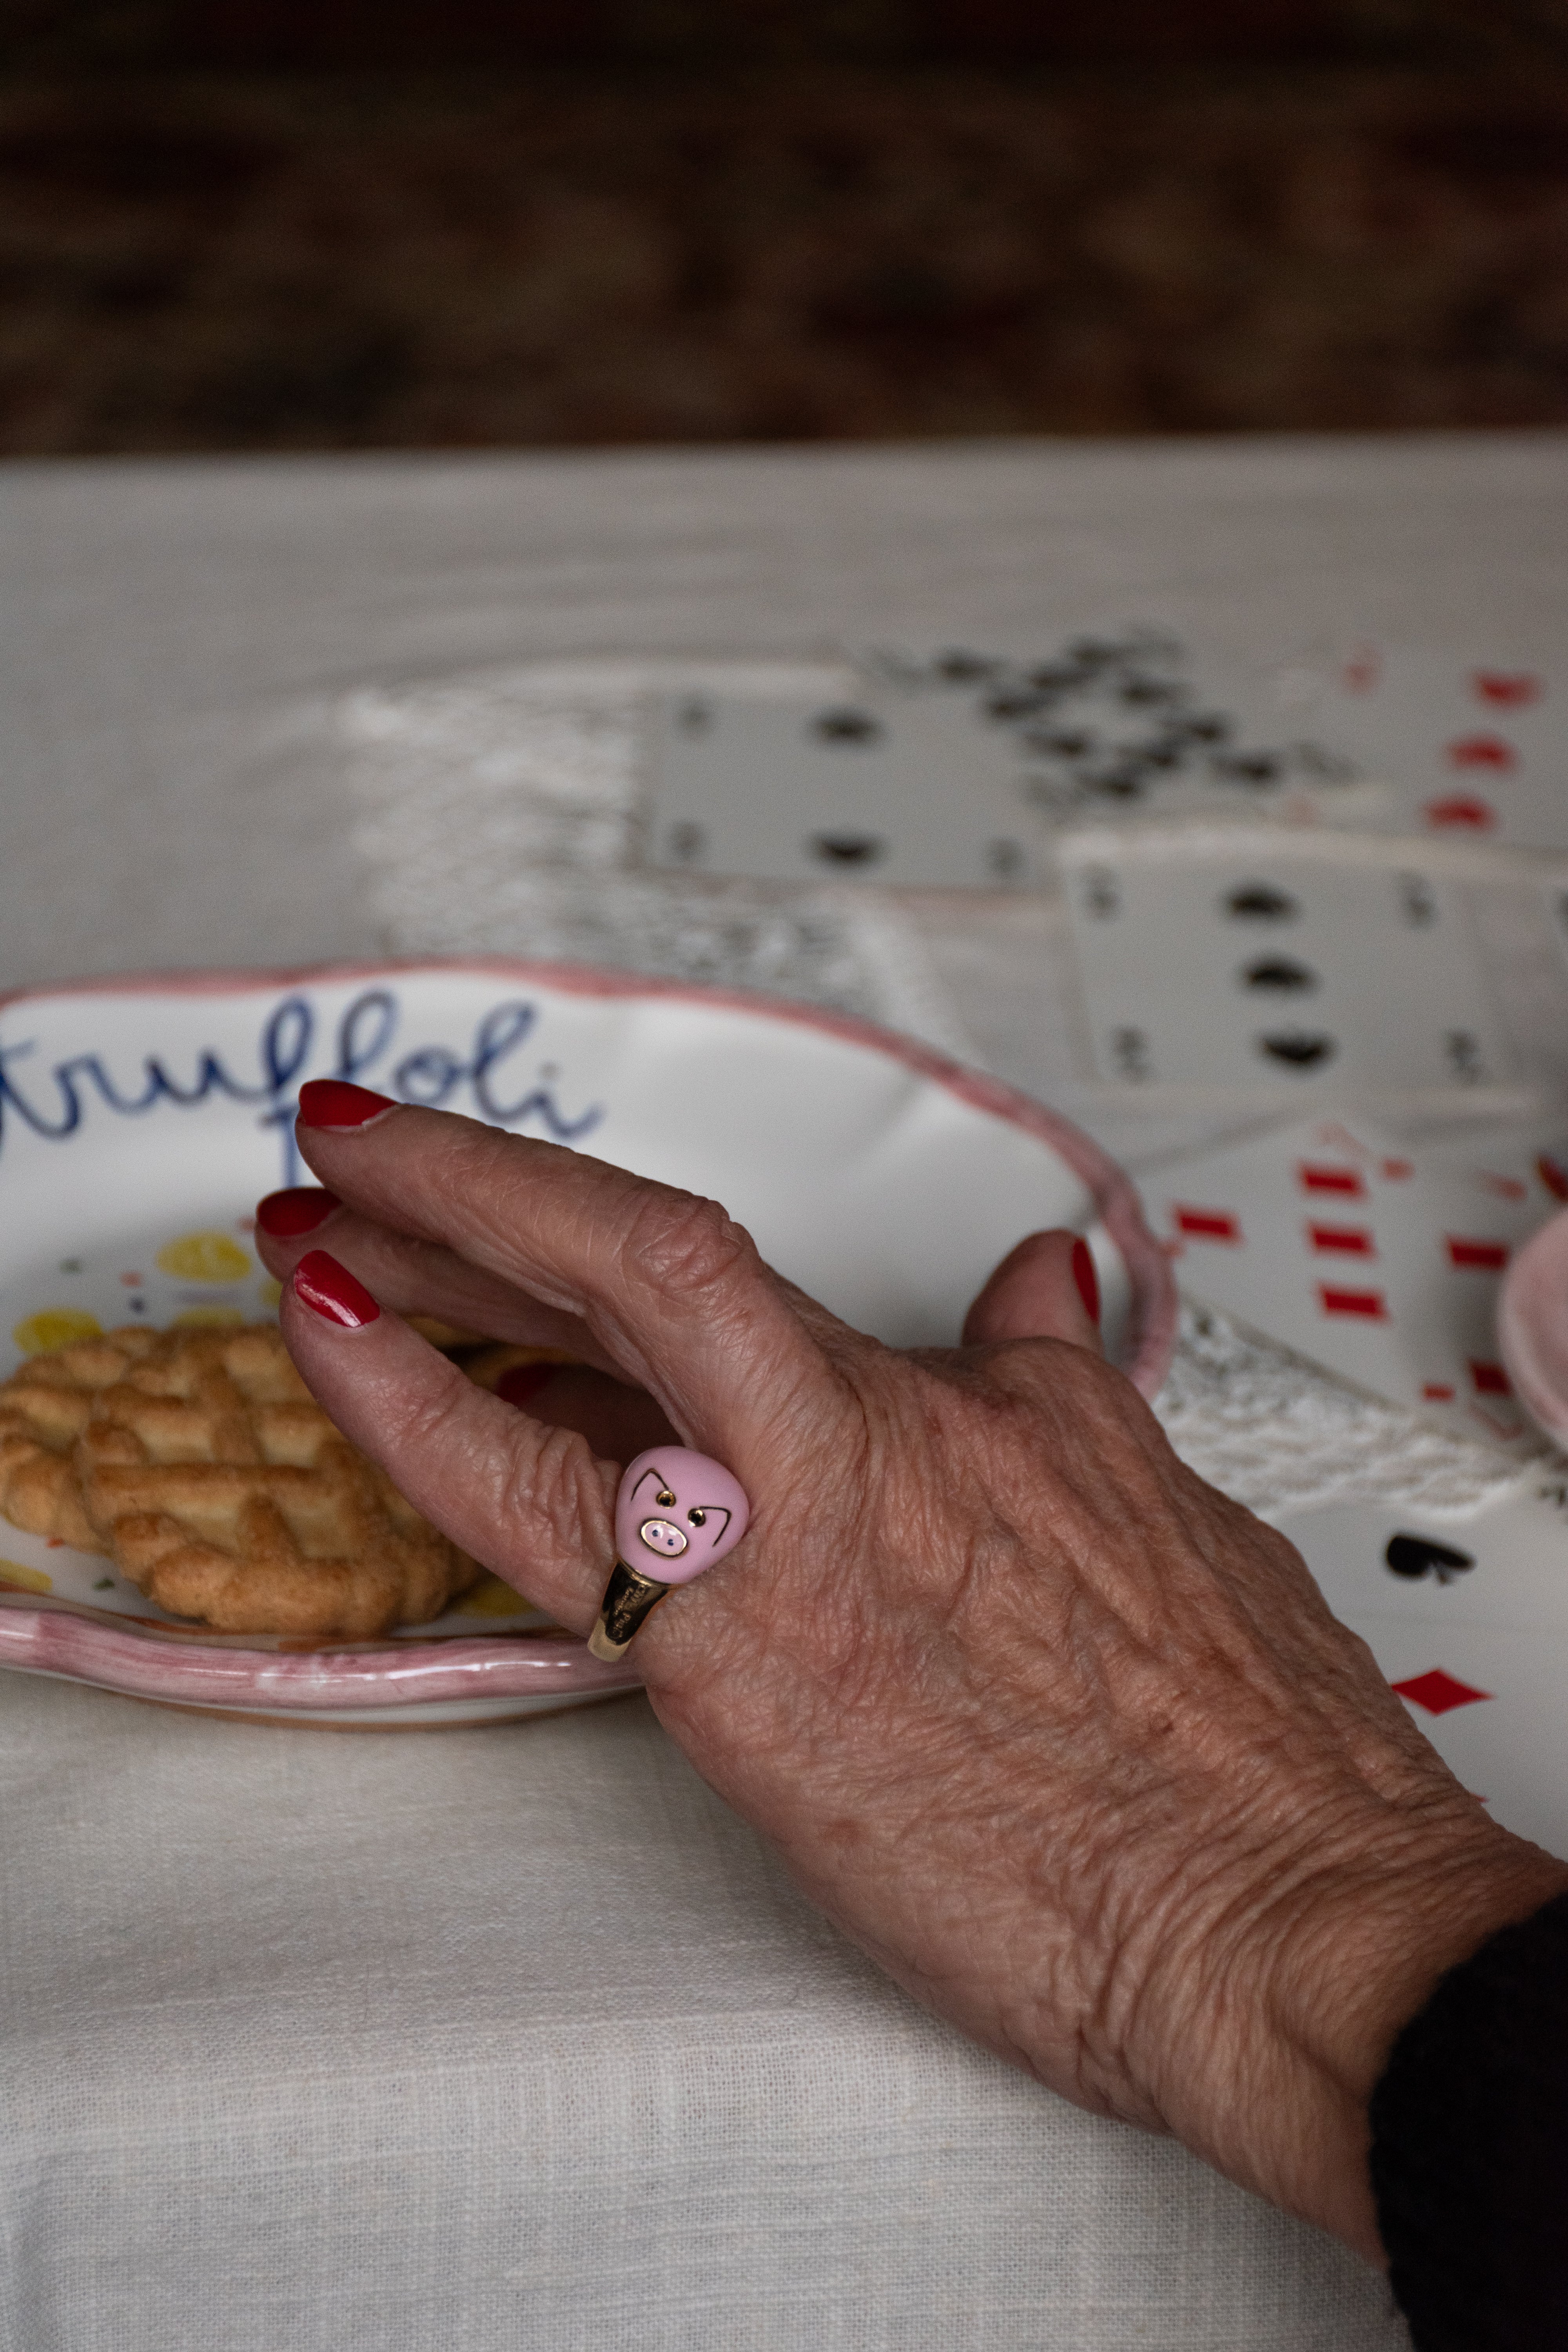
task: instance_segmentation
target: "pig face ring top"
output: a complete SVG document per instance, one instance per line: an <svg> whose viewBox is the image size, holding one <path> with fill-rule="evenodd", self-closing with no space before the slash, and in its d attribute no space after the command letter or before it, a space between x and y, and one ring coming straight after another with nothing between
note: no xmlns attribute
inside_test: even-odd
<svg viewBox="0 0 1568 2352"><path fill-rule="evenodd" d="M654 1608L676 1585L688 1583L734 1549L749 1525L750 1505L737 1480L715 1460L674 1444L642 1453L626 1467L618 1490L615 1519L616 1556L588 1647L596 1657L610 1663L621 1656Z"/></svg>

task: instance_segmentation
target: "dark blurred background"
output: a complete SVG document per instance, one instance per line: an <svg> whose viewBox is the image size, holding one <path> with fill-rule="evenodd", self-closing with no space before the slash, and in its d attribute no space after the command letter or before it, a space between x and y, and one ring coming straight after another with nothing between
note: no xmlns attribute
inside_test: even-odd
<svg viewBox="0 0 1568 2352"><path fill-rule="evenodd" d="M177 451L1524 425L1568 422L1568 0L1102 0L1085 9L1014 0L130 0L0 4L0 453Z"/></svg>

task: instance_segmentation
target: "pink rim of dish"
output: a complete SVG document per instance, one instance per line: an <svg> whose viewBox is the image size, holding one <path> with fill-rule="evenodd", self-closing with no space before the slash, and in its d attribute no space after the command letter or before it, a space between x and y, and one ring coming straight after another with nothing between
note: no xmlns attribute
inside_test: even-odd
<svg viewBox="0 0 1568 2352"><path fill-rule="evenodd" d="M814 1030L890 1058L973 1107L1046 1142L1083 1181L1127 1269L1130 1290L1124 1370L1145 1397L1155 1394L1173 1353L1179 1308L1169 1262L1145 1224L1133 1181L1088 1135L1031 1097L913 1039L858 1018L763 995L704 988L591 966L486 957L446 959L416 958L261 970L231 969L112 975L0 993L0 1011L30 1001L73 995L229 995L420 974L487 976L591 997L689 1003ZM551 1697L636 1687L639 1675L594 1660L584 1643L504 1634L426 1643L393 1642L371 1653L321 1652L286 1656L118 1631L62 1607L4 1593L0 1609L0 1664L100 1685L128 1694L197 1705L298 1711L399 1706L466 1698Z"/></svg>
<svg viewBox="0 0 1568 2352"><path fill-rule="evenodd" d="M553 1699L635 1688L642 1679L633 1664L602 1664L580 1641L520 1634L424 1642L394 1642L374 1650L310 1652L287 1654L203 1644L79 1616L69 1607L0 1593L0 1665L100 1685L132 1696L202 1706L310 1713L316 1710L381 1707L456 1700Z"/></svg>
<svg viewBox="0 0 1568 2352"><path fill-rule="evenodd" d="M1519 1399L1533 1421L1560 1445L1568 1444L1568 1213L1565 1210L1539 1229L1513 1258L1503 1285L1498 1307L1498 1334L1504 1364Z"/></svg>

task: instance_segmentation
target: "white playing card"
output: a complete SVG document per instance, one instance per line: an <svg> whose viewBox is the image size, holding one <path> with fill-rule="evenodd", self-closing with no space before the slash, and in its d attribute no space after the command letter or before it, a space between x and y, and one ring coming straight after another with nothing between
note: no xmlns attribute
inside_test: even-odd
<svg viewBox="0 0 1568 2352"><path fill-rule="evenodd" d="M1363 1636L1416 1724L1462 1781L1506 1827L1568 1857L1568 1487L1558 1467L1523 1478L1511 1492L1471 1512L1401 1512L1383 1504L1333 1505L1279 1516L1276 1522L1298 1546L1335 1614Z"/></svg>
<svg viewBox="0 0 1568 2352"><path fill-rule="evenodd" d="M1310 707L1310 724L1325 741L1365 773L1386 780L1394 795L1398 828L1495 839L1529 846L1568 847L1568 732L1563 724L1568 669L1479 643L1469 656L1428 646L1358 645L1322 666Z"/></svg>
<svg viewBox="0 0 1568 2352"><path fill-rule="evenodd" d="M963 700L862 692L831 700L772 700L700 692L659 697L653 707L646 825L647 861L656 867L781 881L821 883L825 878L914 887L996 887L1037 884L1042 874L1043 830L1019 790L1016 757L1010 738L979 725Z"/></svg>
<svg viewBox="0 0 1568 2352"><path fill-rule="evenodd" d="M1568 1636L1469 1626L1442 1636L1378 1620L1350 1618L1347 1622L1366 1640L1383 1674L1407 1706L1413 1720L1465 1788L1486 1802L1489 1813L1503 1826L1568 1859L1568 1712L1562 1702L1568 1679Z"/></svg>
<svg viewBox="0 0 1568 2352"><path fill-rule="evenodd" d="M1079 834L1064 840L1060 851L1097 1075L1109 1081L1290 1092L1328 1078L1339 1088L1419 1092L1507 1082L1515 1064L1490 1002L1461 883L1409 847L1353 837L1215 831L1212 833Z"/></svg>
<svg viewBox="0 0 1568 2352"><path fill-rule="evenodd" d="M1071 638L1040 659L1023 661L958 652L919 658L878 652L866 656L867 675L906 701L914 698L967 707L977 727L1012 743L1023 798L1052 824L1160 814L1163 818L1208 813L1300 823L1376 824L1387 814L1388 793L1306 731L1298 675L1270 665L1255 671L1194 658L1180 640L1161 630L1131 628ZM1311 677L1308 699L1322 683Z"/></svg>
<svg viewBox="0 0 1568 2352"><path fill-rule="evenodd" d="M1374 1393L1501 1446L1520 1441L1527 1427L1502 1366L1494 1331L1498 1293L1511 1253L1568 1198L1568 1152L1528 1135L1410 1150L1369 1121L1302 1120L1167 1166L1142 1180L1150 1223L1173 1255L1183 1288Z"/></svg>
<svg viewBox="0 0 1568 2352"><path fill-rule="evenodd" d="M1329 1504L1277 1515L1274 1522L1296 1543L1335 1615L1363 1623L1380 1622L1439 1644L1457 1630L1531 1633L1568 1645L1568 1510L1560 1465L1529 1465L1505 1492L1473 1509L1433 1511L1376 1502Z"/></svg>

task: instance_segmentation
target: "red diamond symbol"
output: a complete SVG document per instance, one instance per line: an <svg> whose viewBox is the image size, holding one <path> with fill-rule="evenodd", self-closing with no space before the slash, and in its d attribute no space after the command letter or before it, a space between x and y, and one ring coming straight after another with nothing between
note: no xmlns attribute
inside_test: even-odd
<svg viewBox="0 0 1568 2352"><path fill-rule="evenodd" d="M1472 674L1471 687L1478 698L1489 704L1505 707L1528 706L1539 698L1542 691L1542 682L1538 677L1526 673L1512 674L1482 671Z"/></svg>
<svg viewBox="0 0 1568 2352"><path fill-rule="evenodd" d="M1427 823L1435 828L1488 830L1496 824L1496 814L1488 803L1477 795L1460 793L1434 800L1426 805L1425 814Z"/></svg>
<svg viewBox="0 0 1568 2352"><path fill-rule="evenodd" d="M1241 1243L1243 1237L1239 1219L1231 1212L1173 1204L1172 1213L1178 1233L1194 1238L1232 1244Z"/></svg>
<svg viewBox="0 0 1568 2352"><path fill-rule="evenodd" d="M1454 1708L1489 1699L1492 1695L1459 1681L1441 1669L1434 1669L1416 1676L1394 1684L1391 1686L1397 1695L1436 1716L1439 1716Z"/></svg>
<svg viewBox="0 0 1568 2352"><path fill-rule="evenodd" d="M1449 763L1458 768L1491 768L1506 772L1514 769L1519 756L1511 744L1494 735L1480 734L1453 741L1446 748Z"/></svg>

